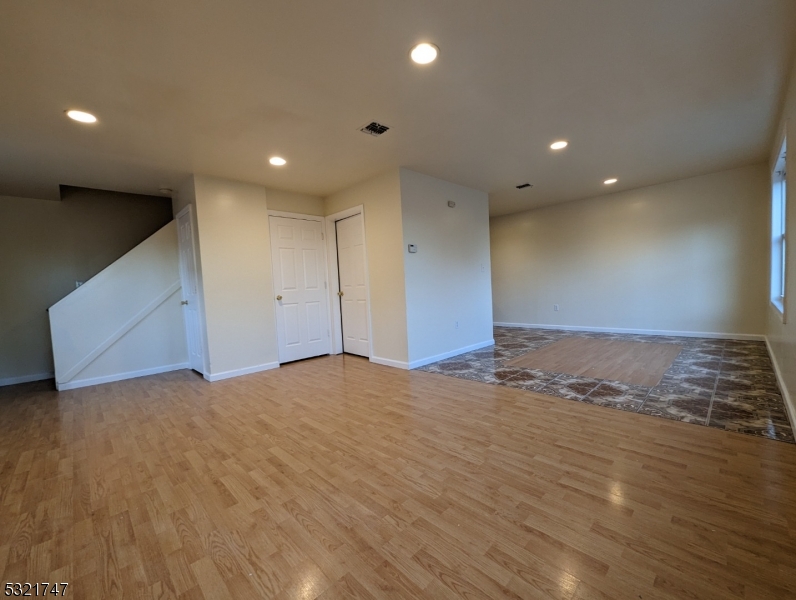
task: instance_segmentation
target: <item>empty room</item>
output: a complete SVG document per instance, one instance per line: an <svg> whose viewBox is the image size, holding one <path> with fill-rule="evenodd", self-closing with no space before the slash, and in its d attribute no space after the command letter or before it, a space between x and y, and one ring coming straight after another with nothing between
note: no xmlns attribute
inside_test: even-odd
<svg viewBox="0 0 796 600"><path fill-rule="evenodd" d="M796 301L796 201L788 184L789 140L796 140L796 1L726 0L270 1L3 1L0 26L0 581L4 596L161 599L540 598L568 600L796 599Z"/></svg>

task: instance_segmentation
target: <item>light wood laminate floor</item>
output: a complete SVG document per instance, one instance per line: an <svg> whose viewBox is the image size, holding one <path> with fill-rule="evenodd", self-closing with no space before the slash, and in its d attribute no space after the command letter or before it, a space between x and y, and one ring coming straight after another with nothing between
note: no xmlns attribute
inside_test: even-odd
<svg viewBox="0 0 796 600"><path fill-rule="evenodd" d="M662 378L682 349L679 345L662 343L601 339L574 336L562 339L542 348L531 351L506 362L506 366L541 370L591 378L612 380L632 385L653 387L659 384Z"/></svg>
<svg viewBox="0 0 796 600"><path fill-rule="evenodd" d="M0 570L4 582L69 582L68 598L538 598L650 600L656 598L796 598L796 446L715 429L704 428L426 372L408 372L375 365L357 357L336 356L295 363L276 370L211 384L185 371L56 394L42 383L0 388Z"/></svg>

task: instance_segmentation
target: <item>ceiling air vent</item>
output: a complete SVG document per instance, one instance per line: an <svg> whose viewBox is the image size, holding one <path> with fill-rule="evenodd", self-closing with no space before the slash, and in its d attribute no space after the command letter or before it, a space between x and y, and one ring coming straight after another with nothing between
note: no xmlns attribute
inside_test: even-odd
<svg viewBox="0 0 796 600"><path fill-rule="evenodd" d="M532 184L528 183L523 183L525 184L517 185L516 188L518 189L522 189L526 188L533 187Z"/></svg>
<svg viewBox="0 0 796 600"><path fill-rule="evenodd" d="M388 126L381 124L377 122L373 121L366 125L361 128L360 131L373 136L379 136L381 135L390 129Z"/></svg>

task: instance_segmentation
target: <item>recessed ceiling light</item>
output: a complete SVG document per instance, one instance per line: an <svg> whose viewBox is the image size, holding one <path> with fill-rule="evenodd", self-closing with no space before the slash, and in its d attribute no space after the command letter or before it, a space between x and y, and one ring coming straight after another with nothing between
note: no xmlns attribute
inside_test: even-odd
<svg viewBox="0 0 796 600"><path fill-rule="evenodd" d="M616 183L619 180L615 178L611 178L604 181L604 184L609 185Z"/></svg>
<svg viewBox="0 0 796 600"><path fill-rule="evenodd" d="M285 165L287 161L283 158L276 156L275 156L269 159L270 164L276 166L283 166Z"/></svg>
<svg viewBox="0 0 796 600"><path fill-rule="evenodd" d="M87 112L76 110L69 110L65 112L69 118L82 123L94 123L98 120L95 116Z"/></svg>
<svg viewBox="0 0 796 600"><path fill-rule="evenodd" d="M418 64L427 64L432 62L437 58L439 51L438 47L429 43L420 43L411 50L411 59Z"/></svg>
<svg viewBox="0 0 796 600"><path fill-rule="evenodd" d="M556 141L550 145L550 148L554 150L559 150L564 148L568 146L568 142L566 141L560 140L562 141Z"/></svg>

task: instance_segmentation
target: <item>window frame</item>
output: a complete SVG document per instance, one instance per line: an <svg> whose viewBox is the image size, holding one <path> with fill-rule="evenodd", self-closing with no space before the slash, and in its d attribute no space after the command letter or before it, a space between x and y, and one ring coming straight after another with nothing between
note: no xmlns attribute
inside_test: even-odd
<svg viewBox="0 0 796 600"><path fill-rule="evenodd" d="M769 296L771 304L781 317L783 323L786 323L787 271L787 168L786 162L787 150L787 137L783 134L782 141L772 173L771 198L771 205L770 288Z"/></svg>

